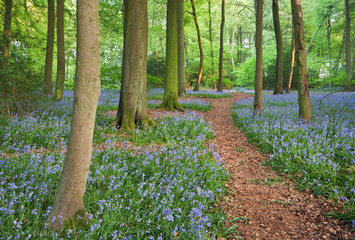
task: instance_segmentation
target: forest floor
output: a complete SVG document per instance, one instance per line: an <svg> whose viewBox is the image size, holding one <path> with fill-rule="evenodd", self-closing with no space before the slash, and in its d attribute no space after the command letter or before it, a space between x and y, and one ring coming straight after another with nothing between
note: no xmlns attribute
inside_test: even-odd
<svg viewBox="0 0 355 240"><path fill-rule="evenodd" d="M331 201L315 197L309 192L300 192L295 189L295 183L266 166L261 163L269 156L259 152L253 144L248 143L245 133L241 132L233 123L230 110L231 106L238 101L252 96L246 94L238 93L231 98L209 99L213 106L210 111L203 113L205 120L211 123L216 137L212 142L217 145L219 153L224 159L226 168L230 174L230 179L225 186L229 189L229 195L225 196L222 204L227 216L227 228L237 224L240 236L247 240L278 239L350 239L354 238L349 228L344 226L340 221L325 215L333 210L340 210L341 206L335 204ZM230 223L231 220L237 218L239 222Z"/></svg>

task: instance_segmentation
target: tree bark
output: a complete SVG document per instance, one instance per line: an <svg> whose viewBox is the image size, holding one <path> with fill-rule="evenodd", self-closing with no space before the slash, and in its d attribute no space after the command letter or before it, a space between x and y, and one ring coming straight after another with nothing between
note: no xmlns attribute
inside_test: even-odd
<svg viewBox="0 0 355 240"><path fill-rule="evenodd" d="M290 93L291 86L293 75L294 64L295 56L295 38L294 27L292 27L292 39L291 46L292 44L291 48L292 46L291 55L291 64L289 78L288 84L287 93Z"/></svg>
<svg viewBox="0 0 355 240"><path fill-rule="evenodd" d="M263 97L262 93L263 75L263 61L262 42L263 20L263 0L256 0L256 45L255 43L256 51L256 60L255 81L255 86L254 107L254 115L259 115L262 113L263 109Z"/></svg>
<svg viewBox="0 0 355 240"><path fill-rule="evenodd" d="M5 8L4 29L3 38L2 55L2 59L0 67L0 79L2 86L3 99L6 99L10 91L10 75L8 71L9 53L11 32L12 12L12 0L6 0L5 3ZM9 108L7 103L4 103L6 106L8 113L9 111L8 107Z"/></svg>
<svg viewBox="0 0 355 240"><path fill-rule="evenodd" d="M73 108L73 114L69 139L68 150L62 172L60 182L51 212L47 220L48 228L51 230L58 231L62 228L67 226L72 227L71 222L79 216L85 219L86 214L83 198L88 176L92 154L92 143L96 112L100 91L100 64L99 31L99 0L77 0L77 53L76 72Z"/></svg>
<svg viewBox="0 0 355 240"><path fill-rule="evenodd" d="M48 0L48 12L47 33L47 43L46 50L45 67L44 88L44 94L51 95L52 95L52 71L53 55L54 39L55 17L55 7L54 0Z"/></svg>
<svg viewBox="0 0 355 240"><path fill-rule="evenodd" d="M147 127L152 124L152 119L148 116L147 95L146 85L147 65L148 33L148 19L147 0L124 0L124 39L122 72L120 98L117 116L115 124L122 131L130 130L134 129L136 125L141 125Z"/></svg>
<svg viewBox="0 0 355 240"><path fill-rule="evenodd" d="M223 37L225 21L225 0L222 0L221 12L222 12L221 24L220 31L220 42L219 61L219 76L217 90L218 91L222 92L223 90Z"/></svg>
<svg viewBox="0 0 355 240"><path fill-rule="evenodd" d="M200 31L199 25L198 23L196 9L194 4L194 0L190 0L193 12L194 20L196 28L198 40L199 45L200 57L200 61L199 72L197 81L195 85L194 91L198 91L199 89L200 84L202 79L203 67L203 52L201 36Z"/></svg>
<svg viewBox="0 0 355 240"><path fill-rule="evenodd" d="M177 109L182 111L183 109L178 102L178 45L177 41L178 37L177 16L177 0L168 0L167 5L167 23L166 46L166 75L164 87L164 94L163 101L160 108L164 108L168 110L173 110Z"/></svg>
<svg viewBox="0 0 355 240"><path fill-rule="evenodd" d="M64 35L64 0L57 0L57 67L56 84L54 96L53 95L54 99L59 101L63 99L64 93L65 71L65 56Z"/></svg>
<svg viewBox="0 0 355 240"><path fill-rule="evenodd" d="M330 64L329 68L330 67L332 67L332 61L331 46L330 37L331 39L331 25L330 18L328 18L327 25L327 35L328 49Z"/></svg>
<svg viewBox="0 0 355 240"><path fill-rule="evenodd" d="M212 85L212 89L215 90L217 86L216 87L216 82L214 68L214 59L213 48L212 31L212 25L211 8L211 0L208 0L208 4L209 20L209 37L210 41L211 59L211 70L213 82Z"/></svg>
<svg viewBox="0 0 355 240"><path fill-rule="evenodd" d="M345 25L346 41L345 39L346 45L346 68L347 80L345 89L348 91L352 90L351 89L351 78L352 80L351 72L352 68L351 63L352 65L351 52L351 42L350 33L351 35L350 28L350 15L349 4L349 0L345 0Z"/></svg>
<svg viewBox="0 0 355 240"><path fill-rule="evenodd" d="M186 93L185 71L185 65L184 44L185 36L184 31L184 0L177 0L178 2L178 31L178 83L178 96L184 96Z"/></svg>
<svg viewBox="0 0 355 240"><path fill-rule="evenodd" d="M283 92L283 44L279 15L279 9L278 0L273 0L272 4L274 28L276 41L277 51L276 72L276 82L275 87L274 94L282 94Z"/></svg>
<svg viewBox="0 0 355 240"><path fill-rule="evenodd" d="M305 46L304 37L304 28L302 10L301 4L301 0L291 0L292 13L293 21L293 25L295 29L295 41L296 51L295 58L297 65L297 76L296 76L298 92L299 112L299 116L301 120L305 123L310 122L312 114L311 113L310 99L309 92L307 70L307 66Z"/></svg>

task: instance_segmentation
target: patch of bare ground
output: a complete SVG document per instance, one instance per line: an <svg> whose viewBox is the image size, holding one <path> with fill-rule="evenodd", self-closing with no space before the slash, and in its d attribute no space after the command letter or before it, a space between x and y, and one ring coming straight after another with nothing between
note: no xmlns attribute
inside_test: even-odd
<svg viewBox="0 0 355 240"><path fill-rule="evenodd" d="M209 99L213 106L209 112L203 113L205 119L212 123L213 128L216 138L213 140L225 162L225 167L229 172L231 177L226 185L231 193L224 200L223 206L229 221L238 217L241 221L232 223L239 225L238 229L242 237L247 240L270 239L350 239L354 238L350 231L349 226L345 226L342 222L325 215L333 210L338 210L340 207L330 201L314 197L311 193L297 191L293 182L278 174L270 168L261 164L268 156L259 152L252 144L248 144L245 134L233 125L230 109L235 102L252 96L239 93L230 98ZM233 226L229 222L227 227Z"/></svg>

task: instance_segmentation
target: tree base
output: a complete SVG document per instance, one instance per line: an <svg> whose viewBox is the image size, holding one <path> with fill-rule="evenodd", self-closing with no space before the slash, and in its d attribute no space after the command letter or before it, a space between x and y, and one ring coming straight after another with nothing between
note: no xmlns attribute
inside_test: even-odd
<svg viewBox="0 0 355 240"><path fill-rule="evenodd" d="M179 103L177 97L175 96L176 97L171 97L165 98L160 106L161 109L165 109L169 111L173 111L178 110L184 112L184 110Z"/></svg>
<svg viewBox="0 0 355 240"><path fill-rule="evenodd" d="M154 125L154 121L148 116L137 121L135 120L135 116L132 115L134 114L129 113L131 114L125 114L125 117L117 117L113 124L118 128L120 132L132 131L133 130L138 126L140 126L143 128L149 129L150 127Z"/></svg>

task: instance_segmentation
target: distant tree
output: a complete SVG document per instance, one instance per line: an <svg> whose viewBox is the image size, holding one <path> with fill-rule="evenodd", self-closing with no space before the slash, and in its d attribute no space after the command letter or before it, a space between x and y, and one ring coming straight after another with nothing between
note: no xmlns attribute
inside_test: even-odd
<svg viewBox="0 0 355 240"><path fill-rule="evenodd" d="M167 9L166 48L166 74L164 88L164 94L163 101L160 108L165 108L169 110L175 110L173 109L183 110L183 109L178 102L178 41L177 12L177 8L178 4L176 0L168 0L167 5Z"/></svg>
<svg viewBox="0 0 355 240"><path fill-rule="evenodd" d="M212 87L213 90L216 89L215 75L214 68L214 58L213 49L212 26L211 8L211 0L208 0L208 4L209 22L209 38L210 42L211 58L211 70L213 82Z"/></svg>
<svg viewBox="0 0 355 240"><path fill-rule="evenodd" d="M117 116L115 124L123 131L128 130L132 130L137 124L145 126L151 125L152 121L148 114L146 82L147 68L148 29L148 21L147 0L124 0L124 39L122 72L121 83L120 98Z"/></svg>
<svg viewBox="0 0 355 240"><path fill-rule="evenodd" d="M225 20L225 0L222 0L221 12L222 12L221 22L220 33L220 40L219 59L219 76L217 90L218 91L222 92L223 90L223 39Z"/></svg>
<svg viewBox="0 0 355 240"><path fill-rule="evenodd" d="M195 85L194 90L194 91L198 91L202 79L203 67L203 52L201 36L199 25L198 23L196 9L194 4L194 0L190 0L192 8L192 12L194 19L196 29L197 33L199 47L200 55L200 62L198 78Z"/></svg>
<svg viewBox="0 0 355 240"><path fill-rule="evenodd" d="M79 215L82 219L87 213L83 201L83 197L87 181L92 154L92 143L96 112L98 102L100 93L100 67L99 12L99 0L77 0L77 47L76 72L72 120L69 138L68 150L56 196L49 216L47 220L49 230L59 231L65 225L71 225L71 220L76 219Z"/></svg>
<svg viewBox="0 0 355 240"><path fill-rule="evenodd" d="M255 87L254 108L254 115L258 115L262 113L263 109L263 98L262 94L263 76L263 61L262 42L263 20L263 0L255 0L256 6L256 40L255 44L256 48L256 58L255 79Z"/></svg>
<svg viewBox="0 0 355 240"><path fill-rule="evenodd" d="M276 71L276 82L275 87L274 94L282 94L283 92L283 44L279 15L279 9L278 0L273 0L272 3L273 15L273 19L275 35L277 48L277 52Z"/></svg>
<svg viewBox="0 0 355 240"><path fill-rule="evenodd" d="M178 20L178 96L182 96L186 94L185 70L185 64L184 43L185 39L184 28L184 0L178 0L178 11L177 16Z"/></svg>
<svg viewBox="0 0 355 240"><path fill-rule="evenodd" d="M350 91L351 89L351 71L352 69L351 64L352 59L351 58L351 44L350 37L351 33L350 29L350 24L351 20L350 19L349 0L345 0L345 31L346 37L345 35L346 41L345 39L346 45L346 71L347 77L346 90Z"/></svg>
<svg viewBox="0 0 355 240"><path fill-rule="evenodd" d="M301 0L291 0L292 15L293 23L295 30L294 37L295 35L295 47L296 49L295 58L297 66L297 73L296 77L298 92L299 112L299 116L305 124L310 121L312 116L311 111L309 91L308 82L307 70L306 51L304 39L304 29L303 18L302 13Z"/></svg>
<svg viewBox="0 0 355 240"><path fill-rule="evenodd" d="M57 69L56 84L55 88L54 99L59 101L63 99L64 93L65 71L65 55L64 34L64 0L57 0Z"/></svg>
<svg viewBox="0 0 355 240"><path fill-rule="evenodd" d="M54 38L55 18L55 5L54 0L48 0L48 8L47 35L46 55L45 62L45 67L44 88L44 93L47 94L51 95L52 93L52 72L53 54Z"/></svg>
<svg viewBox="0 0 355 240"><path fill-rule="evenodd" d="M9 107L7 102L6 101L7 98L10 90L9 87L10 87L9 82L8 64L9 60L9 55L11 31L12 13L12 0L6 0L5 3L5 11L4 26L4 30L2 42L2 60L0 64L0 79L2 86L2 92L3 96L0 104L5 106L7 112L9 112ZM5 102L1 102L4 100L5 100Z"/></svg>

